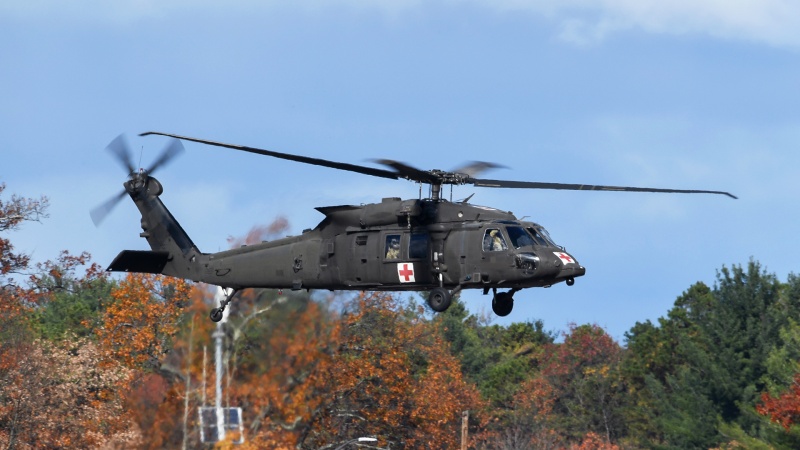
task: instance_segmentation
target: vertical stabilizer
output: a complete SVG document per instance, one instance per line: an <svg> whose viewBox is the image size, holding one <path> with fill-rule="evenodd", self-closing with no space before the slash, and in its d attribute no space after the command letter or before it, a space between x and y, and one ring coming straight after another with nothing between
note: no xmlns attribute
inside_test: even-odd
<svg viewBox="0 0 800 450"><path fill-rule="evenodd" d="M120 253L107 270L115 271L158 273L197 281L201 281L202 273L201 268L207 256L202 254L185 231L159 198L163 190L161 183L153 177L139 178L137 177L124 183L126 191L134 201L142 216L141 221L142 232L140 236L146 239L153 251L133 251L127 250Z"/></svg>

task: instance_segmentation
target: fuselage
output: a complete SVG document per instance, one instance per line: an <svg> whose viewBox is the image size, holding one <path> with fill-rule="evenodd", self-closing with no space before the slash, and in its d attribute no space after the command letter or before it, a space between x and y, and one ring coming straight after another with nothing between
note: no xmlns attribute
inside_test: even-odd
<svg viewBox="0 0 800 450"><path fill-rule="evenodd" d="M317 227L300 235L208 255L202 281L234 288L256 287L271 288L350 290L424 290L436 287L455 289L498 287L521 288L551 285L563 281L570 281L586 272L575 258L553 242L544 228L537 224L518 220L511 213L464 203L389 198L380 203L357 206L342 206L318 208L326 217Z"/></svg>

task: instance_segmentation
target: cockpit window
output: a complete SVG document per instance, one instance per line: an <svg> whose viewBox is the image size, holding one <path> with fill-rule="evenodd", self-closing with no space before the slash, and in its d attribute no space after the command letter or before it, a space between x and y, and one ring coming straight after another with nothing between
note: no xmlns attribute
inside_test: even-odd
<svg viewBox="0 0 800 450"><path fill-rule="evenodd" d="M545 238L552 246L557 247L562 247L555 243L555 242L552 238L547 230L543 228L540 228L540 231Z"/></svg>
<svg viewBox="0 0 800 450"><path fill-rule="evenodd" d="M540 233L536 228L530 227L528 231L536 242L540 245L551 247L559 247L554 243L553 243L552 239L548 239L547 232L542 228L543 233Z"/></svg>
<svg viewBox="0 0 800 450"><path fill-rule="evenodd" d="M506 230L510 240L514 248L519 248L525 246L529 246L534 245L534 240L522 227L516 226L508 226Z"/></svg>
<svg viewBox="0 0 800 450"><path fill-rule="evenodd" d="M507 245L505 239L499 229L493 228L486 230L483 240L483 251L500 251L507 250Z"/></svg>

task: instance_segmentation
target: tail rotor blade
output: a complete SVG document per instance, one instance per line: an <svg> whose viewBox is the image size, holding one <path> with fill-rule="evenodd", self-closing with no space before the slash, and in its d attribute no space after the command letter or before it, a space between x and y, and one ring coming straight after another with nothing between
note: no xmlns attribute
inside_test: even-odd
<svg viewBox="0 0 800 450"><path fill-rule="evenodd" d="M90 215L95 226L99 226L102 222L114 208L124 197L126 195L126 191L124 190L118 194L108 200L91 211Z"/></svg>
<svg viewBox="0 0 800 450"><path fill-rule="evenodd" d="M149 175L162 166L168 163L175 157L184 151L184 147L180 140L176 139L171 140L158 158L147 171L141 172L134 166L130 147L124 134L121 134L110 143L107 148L124 167L128 171L129 179L134 179L138 183L146 183ZM127 192L124 190L109 199L89 212L95 226L99 226L108 215L125 196Z"/></svg>
<svg viewBox="0 0 800 450"><path fill-rule="evenodd" d="M133 163L132 156L128 142L124 134L120 134L107 146L107 150L111 152L116 158L130 174L134 173L136 169Z"/></svg>

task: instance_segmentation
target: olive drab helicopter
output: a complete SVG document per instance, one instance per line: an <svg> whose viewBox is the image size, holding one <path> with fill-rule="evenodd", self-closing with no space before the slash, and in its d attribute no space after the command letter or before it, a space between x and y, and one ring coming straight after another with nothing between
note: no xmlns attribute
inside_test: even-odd
<svg viewBox="0 0 800 450"><path fill-rule="evenodd" d="M108 271L152 273L172 276L224 287L230 292L210 314L212 321L219 321L226 307L240 290L247 288L403 291L429 291L427 302L434 311L441 312L449 308L453 296L464 289L481 289L485 295L492 291L492 310L501 317L512 312L514 293L526 288L551 286L563 282L570 287L586 270L573 255L554 242L544 227L536 223L519 219L511 213L462 201L454 202L442 198L442 186L467 184L479 187L504 188L719 194L735 198L731 193L719 191L648 188L499 180L475 178L482 171L500 166L493 163L477 162L453 171L421 170L400 162L384 159L375 161L389 169L375 168L158 132L145 132L139 136L158 135L172 138L163 153L149 169L135 169L125 137L121 135L107 146L130 174L123 191L90 212L96 226L127 193L141 212L141 236L147 240L151 250L122 250L108 267ZM391 197L374 204L316 207L326 217L313 229L306 230L300 235L214 253L202 253L159 198L164 186L150 175L183 150L182 140L389 179L405 179L429 186L429 198L403 199Z"/></svg>

